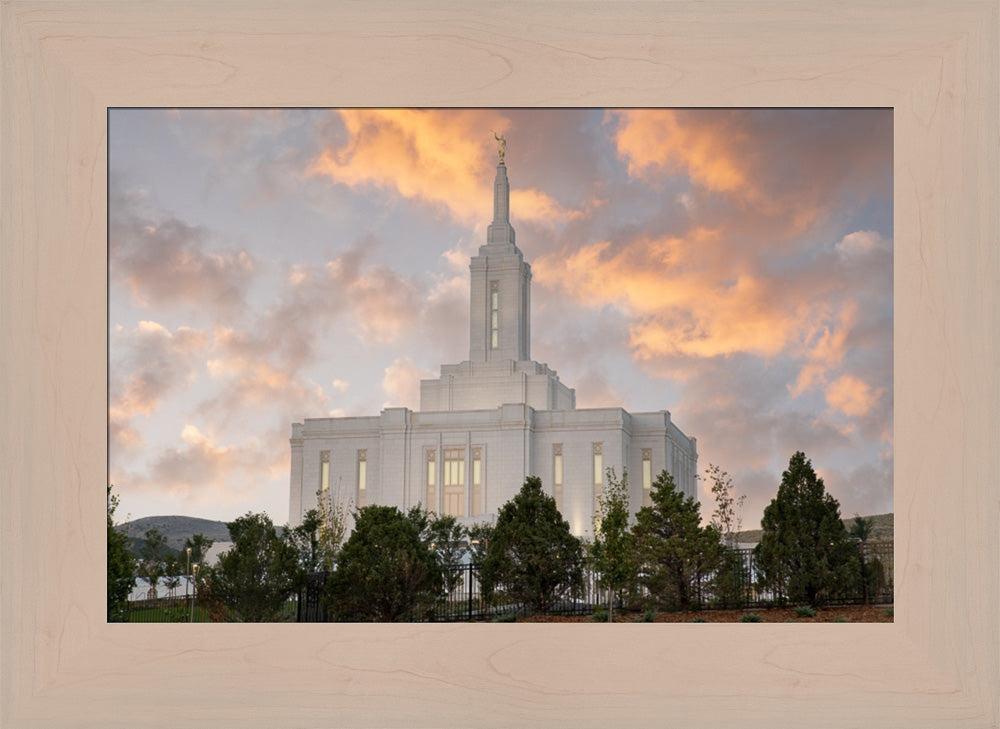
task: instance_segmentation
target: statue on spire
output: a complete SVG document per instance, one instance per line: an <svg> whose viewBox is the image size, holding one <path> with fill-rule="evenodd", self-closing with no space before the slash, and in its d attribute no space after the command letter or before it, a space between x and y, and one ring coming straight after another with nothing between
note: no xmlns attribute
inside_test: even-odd
<svg viewBox="0 0 1000 729"><path fill-rule="evenodd" d="M504 163L507 143L504 134L497 135L495 131L493 131L495 138L498 142L498 149L499 163Z"/></svg>

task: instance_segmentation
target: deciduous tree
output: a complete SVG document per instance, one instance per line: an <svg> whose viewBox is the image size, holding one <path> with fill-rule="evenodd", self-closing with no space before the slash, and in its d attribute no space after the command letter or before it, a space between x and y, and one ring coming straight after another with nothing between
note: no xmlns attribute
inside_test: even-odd
<svg viewBox="0 0 1000 729"><path fill-rule="evenodd" d="M209 539L199 532L185 539L184 548L186 549L191 548L190 563L195 564L203 565L208 551L214 544L213 540ZM187 569L187 557L185 553L185 569Z"/></svg>
<svg viewBox="0 0 1000 729"><path fill-rule="evenodd" d="M613 468L606 471L608 485L600 499L595 520L594 542L590 547L590 556L595 569L599 576L599 585L608 590L608 620L614 622L614 596L635 582L638 565L635 537L629 526L629 513L628 474L624 471L619 481Z"/></svg>
<svg viewBox="0 0 1000 729"><path fill-rule="evenodd" d="M107 621L112 622L125 621L125 612L129 595L135 584L135 561L128 547L128 537L118 530L114 522L114 515L119 503L118 497L112 493L113 486L109 485L107 489Z"/></svg>
<svg viewBox="0 0 1000 729"><path fill-rule="evenodd" d="M149 592L151 596L156 597L156 589L160 579L166 574L167 560L167 538L156 528L145 531L144 542L140 550L140 559L137 573L149 584Z"/></svg>
<svg viewBox="0 0 1000 729"><path fill-rule="evenodd" d="M735 547L736 533L740 531L742 524L742 508L746 498L745 494L735 497L732 479L728 473L716 465L710 464L705 473L707 478L711 485L711 491L716 503L716 507L712 515L711 524L718 529L728 547Z"/></svg>

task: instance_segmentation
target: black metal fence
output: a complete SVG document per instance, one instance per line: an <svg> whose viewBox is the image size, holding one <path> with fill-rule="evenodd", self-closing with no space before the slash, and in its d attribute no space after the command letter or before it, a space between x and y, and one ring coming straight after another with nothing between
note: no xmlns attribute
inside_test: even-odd
<svg viewBox="0 0 1000 729"><path fill-rule="evenodd" d="M739 609L764 608L789 603L780 595L760 585L761 576L751 549L729 550L722 566L708 573L693 576L690 596L695 609ZM530 609L522 604L497 600L487 604L480 587L478 565L471 563L446 567L446 581L451 587L430 612L419 619L444 622L487 621L526 615ZM857 589L833 596L829 604L891 604L893 600L893 543L874 543L861 546L862 558ZM607 604L608 590L599 587L596 573L585 569L582 592L574 596L565 596L550 606L549 615L570 615L591 614L598 606ZM324 607L323 592L328 572L311 574L298 599L298 621L303 622L326 622L329 617ZM636 608L644 604L648 595L644 588L636 587L631 591L615 597L616 608Z"/></svg>
<svg viewBox="0 0 1000 729"><path fill-rule="evenodd" d="M761 571L755 560L752 548L728 550L720 568L695 578L694 593L696 603L703 608L765 608L789 603L783 594L761 584ZM879 542L858 545L861 552L861 559L858 564L859 572L854 589L831 596L827 602L832 605L861 604L891 604L893 600L894 575L893 566L893 542Z"/></svg>
<svg viewBox="0 0 1000 729"><path fill-rule="evenodd" d="M194 595L166 597L128 601L122 618L125 622L142 623L169 623L226 621L226 617L221 617L217 614L213 615ZM299 606L299 595L293 595L284 605L278 620L282 622L316 622L303 620L303 614Z"/></svg>

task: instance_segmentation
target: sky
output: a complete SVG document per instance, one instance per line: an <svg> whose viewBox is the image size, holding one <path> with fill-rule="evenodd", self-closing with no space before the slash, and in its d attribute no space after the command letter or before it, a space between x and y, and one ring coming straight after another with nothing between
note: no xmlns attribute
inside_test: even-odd
<svg viewBox="0 0 1000 729"><path fill-rule="evenodd" d="M437 377L440 365L468 360L469 260L486 241L497 160L496 133L506 136L511 218L519 248L532 267L531 357L552 367L576 393L578 408L620 406L631 412L669 410L676 425L698 440L699 472L714 464L731 476L736 496L744 494L743 527L756 528L794 452L803 450L846 516L892 512L893 451L892 434L892 110L888 109L115 109L109 111L109 479L120 498L117 520L172 514L224 520L263 510L279 525L288 521L290 424L310 417L376 415L385 407L419 408L419 380ZM715 509L707 480L699 489L704 518Z"/></svg>

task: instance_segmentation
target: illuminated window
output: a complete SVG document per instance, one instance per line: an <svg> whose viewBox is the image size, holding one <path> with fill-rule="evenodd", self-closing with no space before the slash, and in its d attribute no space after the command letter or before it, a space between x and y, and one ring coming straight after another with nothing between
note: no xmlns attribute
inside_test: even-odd
<svg viewBox="0 0 1000 729"><path fill-rule="evenodd" d="M499 281L492 281L490 285L491 317L491 348L496 350L499 346Z"/></svg>
<svg viewBox="0 0 1000 729"><path fill-rule="evenodd" d="M330 451L321 451L320 456L320 461L321 465L320 470L320 489L325 492L329 490L330 462Z"/></svg>
<svg viewBox="0 0 1000 729"><path fill-rule="evenodd" d="M642 506L651 506L652 465L651 462L651 449L642 449Z"/></svg>
<svg viewBox="0 0 1000 729"><path fill-rule="evenodd" d="M445 449L443 454L444 458L443 469L443 511L444 515L460 517L465 515L465 449Z"/></svg>
<svg viewBox="0 0 1000 729"><path fill-rule="evenodd" d="M426 508L431 511L436 511L436 451L430 448L427 452L427 471L426 498L427 496Z"/></svg>
<svg viewBox="0 0 1000 729"><path fill-rule="evenodd" d="M599 501L603 495L603 462L602 443L593 443L593 469L594 491L594 502L595 514L599 507Z"/></svg>
<svg viewBox="0 0 1000 729"><path fill-rule="evenodd" d="M482 453L481 448L475 447L472 453L472 485L471 498L472 504L471 515L476 516L482 513Z"/></svg>
<svg viewBox="0 0 1000 729"><path fill-rule="evenodd" d="M360 508L366 506L366 487L367 473L366 450L358 450L358 476L357 499L357 507Z"/></svg>
<svg viewBox="0 0 1000 729"><path fill-rule="evenodd" d="M562 444L553 444L553 496L556 502L557 508L561 511L562 507L563 489L563 461Z"/></svg>

